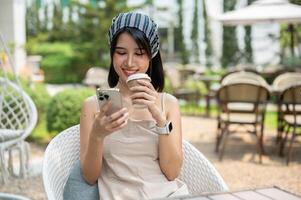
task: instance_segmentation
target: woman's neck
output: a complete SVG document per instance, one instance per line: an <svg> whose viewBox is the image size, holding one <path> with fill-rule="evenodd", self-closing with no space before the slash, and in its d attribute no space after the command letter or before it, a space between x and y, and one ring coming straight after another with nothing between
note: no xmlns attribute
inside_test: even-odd
<svg viewBox="0 0 301 200"><path fill-rule="evenodd" d="M123 96L125 97L129 97L132 93L128 87L126 83L121 83L123 82L119 81L116 87L117 87L122 95Z"/></svg>

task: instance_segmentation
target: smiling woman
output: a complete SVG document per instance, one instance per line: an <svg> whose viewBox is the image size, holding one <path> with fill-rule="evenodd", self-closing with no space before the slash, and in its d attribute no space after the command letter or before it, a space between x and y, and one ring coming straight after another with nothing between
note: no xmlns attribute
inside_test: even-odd
<svg viewBox="0 0 301 200"><path fill-rule="evenodd" d="M159 41L157 25L149 16L139 13L128 12L119 14L115 17L109 30L109 38L111 62L108 78L109 87L118 89L122 98L122 104L123 108L111 114L111 101L101 105L97 104L95 96L87 98L82 107L80 125L80 163L75 164L64 189L64 199L81 199L82 195L89 199L90 191L99 190L99 199L147 199L169 197L188 194L187 185L178 179L183 161L182 148L182 138L180 110L177 99L170 94L162 93L164 85L164 76L162 62L159 49ZM141 74L141 73L152 80L139 79L133 87L126 83L129 76ZM93 199L98 198L92 195Z"/></svg>

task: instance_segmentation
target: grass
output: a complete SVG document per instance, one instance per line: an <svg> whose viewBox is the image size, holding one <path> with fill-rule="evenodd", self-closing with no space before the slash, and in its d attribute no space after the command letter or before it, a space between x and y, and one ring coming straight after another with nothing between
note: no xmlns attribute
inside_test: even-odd
<svg viewBox="0 0 301 200"><path fill-rule="evenodd" d="M39 121L34 129L32 133L27 140L34 141L39 144L43 144L48 143L51 139L51 137L47 129L46 124L46 116L45 114L41 114L43 115L39 116Z"/></svg>
<svg viewBox="0 0 301 200"><path fill-rule="evenodd" d="M191 103L187 104L184 104L180 106L180 108L182 115L204 116L205 116L205 106L201 106ZM277 112L273 111L267 111L265 117L265 127L269 129L277 129ZM214 105L210 107L210 117L216 118L218 112L217 108L218 107Z"/></svg>

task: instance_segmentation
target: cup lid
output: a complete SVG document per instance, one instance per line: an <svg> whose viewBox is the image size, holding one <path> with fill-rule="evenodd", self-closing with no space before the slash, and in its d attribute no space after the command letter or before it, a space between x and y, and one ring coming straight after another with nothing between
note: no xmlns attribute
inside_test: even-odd
<svg viewBox="0 0 301 200"><path fill-rule="evenodd" d="M151 81L151 79L147 74L143 73L138 73L130 75L127 79L127 83L128 82L132 80L141 79L149 79L147 80Z"/></svg>

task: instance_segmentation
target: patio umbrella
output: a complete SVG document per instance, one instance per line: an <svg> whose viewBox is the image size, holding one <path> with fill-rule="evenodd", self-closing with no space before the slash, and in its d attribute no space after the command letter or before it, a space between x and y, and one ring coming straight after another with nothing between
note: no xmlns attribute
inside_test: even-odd
<svg viewBox="0 0 301 200"><path fill-rule="evenodd" d="M301 6L294 4L289 3L287 0L257 0L250 5L240 9L224 13L216 18L220 21L225 25L231 26L238 25L252 25L258 23L269 22L274 23L272 22L283 23L289 23L289 29L291 36L291 51L294 56L294 32L295 30L293 24L301 22Z"/></svg>

